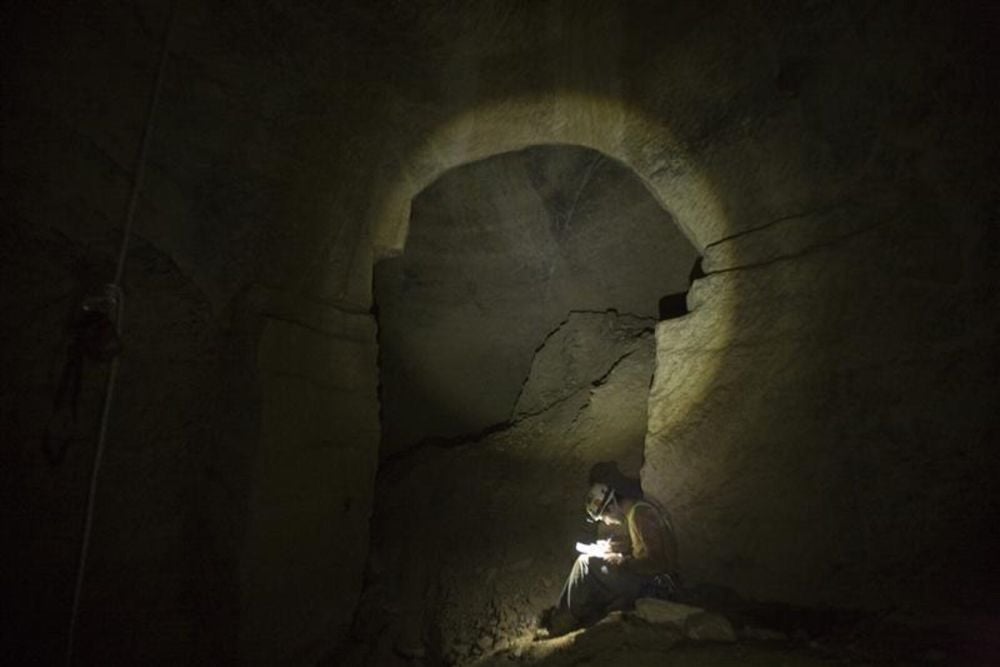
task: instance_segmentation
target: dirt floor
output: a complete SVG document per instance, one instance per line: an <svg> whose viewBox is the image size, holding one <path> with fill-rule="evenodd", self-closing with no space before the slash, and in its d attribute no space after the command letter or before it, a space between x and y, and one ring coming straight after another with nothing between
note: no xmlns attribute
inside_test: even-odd
<svg viewBox="0 0 1000 667"><path fill-rule="evenodd" d="M330 661L329 665L404 667L432 667L445 664L491 667L530 665L549 667L592 666L613 667L731 667L807 667L827 665L878 666L886 665L919 667L948 666L984 667L997 664L998 646L983 643L988 628L980 621L964 627L973 634L963 637L955 628L911 623L912 619L859 616L845 618L801 610L783 620L796 626L791 634L752 626L740 626L734 641L695 641L677 627L647 622L635 612L614 612L596 625L556 638L544 638L544 632L530 631L507 638L493 648L477 649L476 654L451 663L440 654L404 657L387 641L375 646L358 646ZM812 627L817 622L834 623L823 629Z"/></svg>
<svg viewBox="0 0 1000 667"><path fill-rule="evenodd" d="M594 626L560 638L538 641L498 653L472 664L494 667L517 664L550 666L593 665L643 667L704 666L709 667L729 665L807 667L815 665L833 664L838 661L823 658L783 642L715 643L703 643L686 640L680 632L669 628L649 624L630 616L615 615Z"/></svg>

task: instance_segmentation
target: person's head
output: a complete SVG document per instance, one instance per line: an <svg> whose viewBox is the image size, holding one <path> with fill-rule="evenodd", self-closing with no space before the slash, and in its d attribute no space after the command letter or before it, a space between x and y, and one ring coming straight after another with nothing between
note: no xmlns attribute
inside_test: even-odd
<svg viewBox="0 0 1000 667"><path fill-rule="evenodd" d="M588 492L585 503L585 509L590 520L594 522L617 523L618 515L617 509L618 505L616 493L610 485L601 482L592 484Z"/></svg>

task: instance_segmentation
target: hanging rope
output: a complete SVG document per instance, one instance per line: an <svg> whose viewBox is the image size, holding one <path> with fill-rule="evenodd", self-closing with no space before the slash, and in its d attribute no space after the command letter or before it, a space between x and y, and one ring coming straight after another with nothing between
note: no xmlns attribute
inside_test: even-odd
<svg viewBox="0 0 1000 667"><path fill-rule="evenodd" d="M154 117L158 104L168 57L170 39L173 31L177 1L171 0L169 17L163 39L157 73L149 104L124 224L114 281L106 287L103 295L84 304L84 311L101 313L112 321L117 340L121 339L123 324L124 302L122 283L136 209L143 182ZM68 667L72 664L76 630L93 525L97 487L108 431L112 404L120 366L120 355L116 353L112 359L107 379L98 437L88 489L84 523L66 646L65 663Z"/></svg>

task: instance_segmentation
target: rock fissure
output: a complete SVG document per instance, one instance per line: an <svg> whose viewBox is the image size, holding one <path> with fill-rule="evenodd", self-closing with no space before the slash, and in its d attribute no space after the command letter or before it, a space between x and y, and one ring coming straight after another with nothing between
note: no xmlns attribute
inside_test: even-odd
<svg viewBox="0 0 1000 667"><path fill-rule="evenodd" d="M576 315L613 315L617 317L633 318L638 321L655 325L657 319L632 313L623 313L613 308L603 310L597 310L575 309L568 312L566 317L549 332L544 337L542 341L534 350L532 354L532 366L537 357L543 350L552 338L560 332L570 321ZM531 379L530 370L522 382L514 401L511 413L516 415L516 407L519 403L526 387ZM524 417L538 414L556 405L551 404L541 409L523 413ZM652 326L640 330L638 337L644 333L651 333L653 330ZM568 396L557 402L561 402L569 398ZM622 358L613 363L617 364ZM601 377L606 377L608 373L606 373Z"/></svg>
<svg viewBox="0 0 1000 667"><path fill-rule="evenodd" d="M402 450L392 453L384 458L380 466L380 473L385 469L395 467L415 458L419 454L430 449L453 450L480 443L490 437L505 431L518 423L517 421L504 421L486 427L478 432L449 437L443 436L433 436L425 438Z"/></svg>
<svg viewBox="0 0 1000 667"><path fill-rule="evenodd" d="M808 246L796 252L780 255L758 262L712 270L705 270L705 277L740 271L755 270L765 268L784 262L798 259L824 251L884 226L889 222L882 222L873 224L826 241Z"/></svg>
<svg viewBox="0 0 1000 667"><path fill-rule="evenodd" d="M656 320L651 317L620 313L614 309L600 310L571 310L565 319L543 339L542 343L534 352L529 372L522 383L512 410L514 418L537 415L565 402L585 388L597 386L604 382L617 365L633 351L620 351L621 341L634 341L652 333Z"/></svg>
<svg viewBox="0 0 1000 667"><path fill-rule="evenodd" d="M613 363L606 373L591 383L591 388L594 389L598 388L606 384L609 378L619 366L623 362L634 354L636 350L632 349L621 356ZM642 338L653 333L653 329L645 329L636 338Z"/></svg>
<svg viewBox="0 0 1000 667"><path fill-rule="evenodd" d="M605 374L593 381L587 391L587 395L586 399L579 407L570 424L571 427L576 425L581 417L585 414L592 403L595 391L606 384L611 376L624 361L634 355L637 350L631 349L625 353L615 361ZM654 332L651 330L647 330L637 338L648 336Z"/></svg>
<svg viewBox="0 0 1000 667"><path fill-rule="evenodd" d="M571 424L589 407L594 390L604 386L620 365L636 353L635 347L631 347L613 360L599 376L581 385L576 389L540 407L529 411L515 412L510 419L490 425L476 432L449 437L441 436L433 436L425 438L401 451L386 457L383 462L384 465L396 465L402 460L407 459L421 451L429 448L456 449L479 443L493 436L518 426L530 419L540 417L554 409L576 398L582 399ZM652 335L654 331L652 327L645 327L635 331L629 339L637 341ZM607 310L603 311L571 311L570 315L595 315L606 316L617 311ZM630 315L624 316L652 324L656 319ZM569 317L547 337L549 338L573 318ZM524 380L523 388L531 382L531 372ZM546 345L542 344L535 353L540 353ZM583 397L585 391L587 396Z"/></svg>
<svg viewBox="0 0 1000 667"><path fill-rule="evenodd" d="M539 416L563 404L580 395L583 390L577 390L558 399L550 403L539 409L517 414L510 422L513 425L521 422L529 418Z"/></svg>
<svg viewBox="0 0 1000 667"><path fill-rule="evenodd" d="M845 201L822 206L805 211L788 215L782 216L752 228L746 229L709 243L705 246L705 250L713 248L725 243L733 241L749 235L757 233L780 224L788 222L807 218L818 215L823 215L844 208L848 208L856 204L852 201Z"/></svg>

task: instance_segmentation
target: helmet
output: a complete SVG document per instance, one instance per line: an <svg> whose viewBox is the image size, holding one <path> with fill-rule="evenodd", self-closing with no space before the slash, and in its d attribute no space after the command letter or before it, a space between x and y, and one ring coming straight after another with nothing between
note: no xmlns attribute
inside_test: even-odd
<svg viewBox="0 0 1000 667"><path fill-rule="evenodd" d="M595 483L591 487L587 495L585 507L587 514L591 521L598 521L612 501L615 499L615 492L609 485L602 483Z"/></svg>

